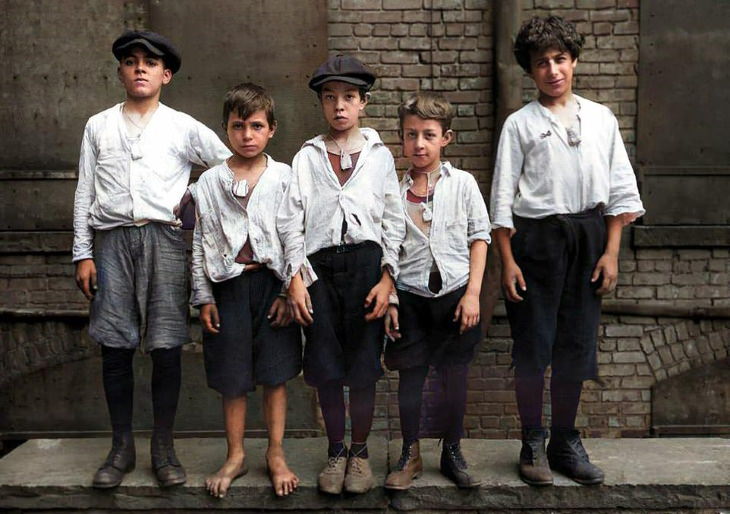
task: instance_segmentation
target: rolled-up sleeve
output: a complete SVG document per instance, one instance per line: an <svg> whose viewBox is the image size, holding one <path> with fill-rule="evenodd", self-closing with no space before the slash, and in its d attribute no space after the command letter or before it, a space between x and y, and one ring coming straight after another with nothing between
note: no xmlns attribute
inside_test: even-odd
<svg viewBox="0 0 730 514"><path fill-rule="evenodd" d="M212 283L205 274L204 265L204 255L202 243L202 237L201 226L198 219L193 233L192 248L192 264L191 305L196 306L207 304L216 304L212 288Z"/></svg>
<svg viewBox="0 0 730 514"><path fill-rule="evenodd" d="M398 259L400 248L405 237L405 221L401 196L394 162L391 155L389 162L389 168L386 174L384 197L384 207L382 219L382 236L381 244L383 251L381 266L387 268L393 279L397 278L399 271Z"/></svg>
<svg viewBox="0 0 730 514"><path fill-rule="evenodd" d="M605 211L606 215L614 216L626 214L632 221L646 213L640 198L635 174L623 143L616 118L611 114L612 128L610 163L610 187L608 204Z"/></svg>
<svg viewBox="0 0 730 514"><path fill-rule="evenodd" d="M524 161L524 156L519 137L519 132L514 122L508 118L503 127L498 146L490 199L491 216L493 228L514 228L512 209Z"/></svg>
<svg viewBox="0 0 730 514"><path fill-rule="evenodd" d="M467 185L466 197L467 217L467 241L470 246L475 240L483 240L491 244L491 235L490 237L491 226L488 211L482 195L477 183L473 176L470 176Z"/></svg>
<svg viewBox="0 0 730 514"><path fill-rule="evenodd" d="M301 164L301 157L297 153L292 164L292 176L277 214L277 228L284 251L284 283L287 288L292 277L302 269L306 260L306 246L304 232L304 208L300 190L299 179ZM314 273L310 266L303 271ZM317 277L309 277L310 282ZM303 277L306 283L308 277Z"/></svg>
<svg viewBox="0 0 730 514"><path fill-rule="evenodd" d="M80 151L78 181L74 199L74 217L73 221L74 235L72 254L72 259L74 263L80 260L93 258L93 230L89 224L90 209L95 199L94 180L94 174L97 158L97 151L93 142L91 125L87 122L82 140Z"/></svg>

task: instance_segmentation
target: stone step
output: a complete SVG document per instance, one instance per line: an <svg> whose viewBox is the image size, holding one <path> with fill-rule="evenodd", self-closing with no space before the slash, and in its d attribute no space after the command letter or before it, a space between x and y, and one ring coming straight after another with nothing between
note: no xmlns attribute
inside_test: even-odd
<svg viewBox="0 0 730 514"><path fill-rule="evenodd" d="M205 476L218 468L226 455L224 439L198 438L177 439L178 456L188 471L188 483L166 491L158 488L149 465L149 439L137 438L137 468L112 492L91 489L91 476L108 452L108 439L42 439L28 441L0 460L0 509L45 510L61 509L106 511L121 510L168 511L174 509L209 511L215 510L286 511L365 511L388 512L398 510L440 511L483 510L503 512L536 509L553 512L644 512L652 510L667 512L730 512L730 439L718 438L634 439L587 439L585 445L594 461L606 472L606 484L585 488L557 474L553 487L533 488L518 480L516 463L520 442L515 440L463 440L464 452L472 470L484 480L482 487L471 491L461 491L438 473L439 446L436 440L428 439L421 442L425 471L408 492L386 492L382 487L388 462L396 463L401 442L372 437L369 443L372 467L379 486L365 495L333 497L319 493L316 487L316 476L326 462L326 438L287 439L285 445L290 465L300 478L300 487L291 497L279 498L273 494L264 465L265 439L250 439L246 442L250 469L248 474L234 482L226 498L212 499L203 488Z"/></svg>

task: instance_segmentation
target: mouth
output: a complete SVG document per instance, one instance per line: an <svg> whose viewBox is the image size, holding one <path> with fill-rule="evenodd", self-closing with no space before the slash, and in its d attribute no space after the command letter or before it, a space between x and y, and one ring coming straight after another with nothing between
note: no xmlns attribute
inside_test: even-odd
<svg viewBox="0 0 730 514"><path fill-rule="evenodd" d="M556 79L558 80L549 81L546 83L550 86L555 87L560 85L565 81L562 79Z"/></svg>

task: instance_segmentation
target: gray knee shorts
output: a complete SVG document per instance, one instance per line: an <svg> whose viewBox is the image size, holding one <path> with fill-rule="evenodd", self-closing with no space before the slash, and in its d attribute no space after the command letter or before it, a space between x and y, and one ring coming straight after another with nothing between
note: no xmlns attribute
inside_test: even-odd
<svg viewBox="0 0 730 514"><path fill-rule="evenodd" d="M91 338L101 345L118 348L136 348L141 344L145 351L173 348L189 342L188 321L188 289L186 248L181 229L161 223L149 223L139 227L120 227L96 233L95 256L98 289L91 304L89 333Z"/></svg>

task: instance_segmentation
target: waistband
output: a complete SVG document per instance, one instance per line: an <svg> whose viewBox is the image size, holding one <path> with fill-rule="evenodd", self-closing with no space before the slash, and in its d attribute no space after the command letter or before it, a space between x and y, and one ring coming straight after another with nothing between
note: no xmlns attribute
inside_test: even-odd
<svg viewBox="0 0 730 514"><path fill-rule="evenodd" d="M324 255L338 254L349 253L353 251L365 248L376 248L380 246L372 241L364 241L364 242L353 244L341 244L336 246L324 248L319 250L313 254L308 257L314 257Z"/></svg>
<svg viewBox="0 0 730 514"><path fill-rule="evenodd" d="M536 225L545 223L558 222L568 220L574 220L587 219L604 216L604 205L599 205L591 209L577 213L554 214L543 218L527 218L513 215L513 220L523 225Z"/></svg>

